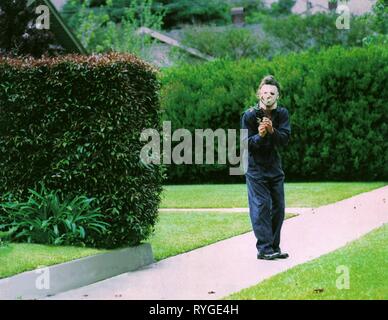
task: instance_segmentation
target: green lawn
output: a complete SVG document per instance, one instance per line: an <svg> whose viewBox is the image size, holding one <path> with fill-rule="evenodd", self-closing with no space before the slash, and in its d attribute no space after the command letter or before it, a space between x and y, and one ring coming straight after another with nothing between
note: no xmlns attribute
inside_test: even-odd
<svg viewBox="0 0 388 320"><path fill-rule="evenodd" d="M251 227L248 214L244 213L190 212L162 212L160 216L160 220L156 227L156 232L148 241L153 247L155 258L159 260L197 248L250 231ZM31 244L11 244L5 247L0 247L0 278L37 268L39 266L48 266L103 252L103 250L85 248L48 246ZM246 185L204 185L182 186L167 186L164 193L165 197L162 203L162 207L192 208L211 207L217 208L228 207L246 207ZM287 207L315 207L320 205L337 201L359 193L368 191L386 185L383 183L287 183L286 188Z"/></svg>
<svg viewBox="0 0 388 320"><path fill-rule="evenodd" d="M171 256L197 248L250 231L251 227L248 213L242 213L186 212L164 212L160 214L160 219L156 226L156 232L147 242L151 243L154 253L155 259L159 260ZM17 244L13 243L4 247L0 247L0 278L35 269L40 266L47 266L60 263L95 254L105 252L105 250L101 250L86 248L50 246L33 244Z"/></svg>
<svg viewBox="0 0 388 320"><path fill-rule="evenodd" d="M35 244L13 243L0 248L0 278L2 278L19 273L35 269L41 266L47 266L64 262L104 252L104 250L100 250L87 248L56 246L51 246Z"/></svg>
<svg viewBox="0 0 388 320"><path fill-rule="evenodd" d="M160 214L160 220L156 227L156 232L147 242L151 243L153 250L155 259L159 260L185 252L234 236L248 232L252 229L248 213L229 213L207 212L164 212Z"/></svg>
<svg viewBox="0 0 388 320"><path fill-rule="evenodd" d="M177 185L165 186L162 196L161 208L219 208L248 207L246 184L222 184L220 185ZM369 191L387 185L386 182L314 182L310 183L285 183L286 207L315 207L339 201L361 193Z"/></svg>
<svg viewBox="0 0 388 320"><path fill-rule="evenodd" d="M268 299L292 299L296 300L307 299L357 299L364 300L371 299L388 300L388 224L340 249L312 261L295 267L268 279L257 285L246 289L227 297L227 299L239 300ZM338 289L336 285L337 279L345 274L336 272L339 266L345 266L349 268L349 289ZM341 284L342 277L338 280Z"/></svg>

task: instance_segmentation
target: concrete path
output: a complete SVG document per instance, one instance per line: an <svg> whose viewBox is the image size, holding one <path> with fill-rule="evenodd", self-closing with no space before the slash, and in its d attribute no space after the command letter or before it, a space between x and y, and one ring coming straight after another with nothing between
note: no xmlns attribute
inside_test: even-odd
<svg viewBox="0 0 388 320"><path fill-rule="evenodd" d="M255 243L253 233L244 234L221 242L164 260L138 271L125 274L88 286L51 297L53 299L169 299L218 299L247 287L254 285L267 278L297 265L313 259L339 248L388 222L388 186L366 193L332 204L314 209L310 214L301 215L285 221L282 240L282 249L290 254L290 258L286 260L268 261L256 260Z"/></svg>

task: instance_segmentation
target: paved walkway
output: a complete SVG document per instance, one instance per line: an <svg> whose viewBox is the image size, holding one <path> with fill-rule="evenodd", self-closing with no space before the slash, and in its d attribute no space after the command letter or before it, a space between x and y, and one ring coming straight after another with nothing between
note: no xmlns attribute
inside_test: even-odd
<svg viewBox="0 0 388 320"><path fill-rule="evenodd" d="M289 252L291 256L288 260L264 261L256 260L255 242L252 232L210 245L190 252L166 259L135 272L128 273L91 285L54 296L50 299L167 299L217 299L255 284L273 275L337 249L388 222L388 186L366 193L332 204L314 209L310 214L305 214L285 221L282 240L283 250Z"/></svg>

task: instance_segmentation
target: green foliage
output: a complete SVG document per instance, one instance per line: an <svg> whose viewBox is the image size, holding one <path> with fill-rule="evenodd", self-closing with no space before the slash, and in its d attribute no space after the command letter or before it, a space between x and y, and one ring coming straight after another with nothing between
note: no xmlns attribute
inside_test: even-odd
<svg viewBox="0 0 388 320"><path fill-rule="evenodd" d="M387 34L388 32L388 4L386 0L378 0L374 6L373 9L373 14L375 18L374 25L375 23L375 30L381 34Z"/></svg>
<svg viewBox="0 0 388 320"><path fill-rule="evenodd" d="M275 49L275 53L297 52L312 48L318 50L336 45L348 47L376 44L382 44L387 43L388 19L387 7L382 0L379 0L375 5L373 11L360 16L351 16L350 25L350 30L337 29L336 22L339 14L333 13L320 13L305 16L290 14L284 15L271 12L267 9L255 11L249 14L247 18L247 23L258 23L262 25L267 36L273 40L272 43L276 43L271 49ZM281 2L272 4L276 6Z"/></svg>
<svg viewBox="0 0 388 320"><path fill-rule="evenodd" d="M96 205L100 207L105 221L110 225L105 236L96 235L92 240L94 246L115 247L137 244L149 236L156 220L163 175L162 168L155 166L146 167L138 159L143 144L138 137L144 128L159 128L159 101L157 93L159 86L155 69L131 55L110 54L89 56L65 56L61 58L23 61L0 58L0 194L11 192L17 200L25 199L28 189L36 189L41 181L48 190L60 190L64 198L72 199L80 195L96 198Z"/></svg>
<svg viewBox="0 0 388 320"><path fill-rule="evenodd" d="M197 0L194 2L191 0L159 0L160 3L163 4L167 11L165 22L166 27L178 26L182 24L206 23L211 22L217 24L224 24L230 20L230 16L228 3L224 1L214 0Z"/></svg>
<svg viewBox="0 0 388 320"><path fill-rule="evenodd" d="M253 2L254 6L249 6L243 5L245 9L244 11L246 15L246 23L251 24L262 23L262 20L270 18L276 19L282 17L289 16L287 15L292 15L292 9L296 1L294 0L281 0L273 2L271 6L265 5L262 1L248 0L244 0L248 2Z"/></svg>
<svg viewBox="0 0 388 320"><path fill-rule="evenodd" d="M227 1L211 0L196 0L195 2L188 0L156 0L152 2L151 14L157 15L161 12L166 12L163 15L162 20L164 27L171 28L179 26L183 24L204 23L226 24L230 22L230 5ZM63 13L65 19L69 22L72 27L76 27L74 21L76 14L85 2L87 7L99 14L109 14L110 20L118 24L126 14L126 8L131 7L134 2L148 2L146 1L118 0L113 0L111 5L109 5L109 0L87 0L83 1L75 0L71 0L64 6ZM259 2L256 0L240 0L239 2ZM141 14L141 8L136 12Z"/></svg>
<svg viewBox="0 0 388 320"><path fill-rule="evenodd" d="M129 2L127 7L123 8L119 20L113 16L115 7L113 0L108 0L105 6L95 9L89 9L89 1L85 1L80 7L78 0L73 0L68 4L78 8L75 14L69 18L69 23L84 46L90 52L96 52L98 53L111 51L132 53L147 59L146 48L154 42L150 37L137 34L136 31L141 27L146 27L158 30L161 28L164 14L164 10L152 11L153 0L137 0Z"/></svg>
<svg viewBox="0 0 388 320"><path fill-rule="evenodd" d="M236 60L243 58L255 58L267 55L269 50L269 42L265 39L260 39L255 36L253 32L247 29L228 27L216 30L211 27L196 27L185 29L184 37L182 43L190 47L196 48L203 53L205 53L214 57Z"/></svg>
<svg viewBox="0 0 388 320"><path fill-rule="evenodd" d="M273 38L279 45L278 52L296 52L305 50L311 48L318 50L336 45L340 45L348 47L355 46L362 46L364 38L372 33L368 20L364 17L352 17L351 22L351 28L348 30L343 30L337 29L336 24L337 14L316 13L318 14L304 16L294 15L290 15L278 18L273 18L269 16L261 16L260 20L263 24L264 29L267 35Z"/></svg>
<svg viewBox="0 0 388 320"><path fill-rule="evenodd" d="M373 8L373 12L365 17L369 20L371 25L374 33L367 36L364 40L364 44L367 46L377 44L381 44L388 45L388 5L386 0L378 0Z"/></svg>
<svg viewBox="0 0 388 320"><path fill-rule="evenodd" d="M272 15L286 15L291 14L291 11L296 2L296 0L279 0L276 2L272 3L271 7L271 11Z"/></svg>
<svg viewBox="0 0 388 320"><path fill-rule="evenodd" d="M9 242L9 241L11 234L15 231L13 230L9 230L7 231L0 231L0 247L6 246Z"/></svg>
<svg viewBox="0 0 388 320"><path fill-rule="evenodd" d="M9 0L0 2L0 54L4 54L16 56L19 55L31 55L38 58L44 54L49 55L54 55L60 53L64 49L55 44L55 36L48 30L41 30L36 27L35 21L39 15L34 12L35 7L27 7L27 0L18 0L8 1Z"/></svg>
<svg viewBox="0 0 388 320"><path fill-rule="evenodd" d="M357 180L383 180L388 178L388 143L386 139L388 135L388 106L387 73L388 49L383 46L372 46L368 48L347 49L336 47L318 53L310 52L275 57L272 61L263 60L217 61L200 65L188 65L164 71L162 91L162 106L164 110L164 119L172 121L172 129L186 128L193 133L195 128L209 128L215 130L219 128L240 129L240 113L256 102L255 92L262 77L268 74L273 74L280 80L283 94L279 103L288 109L291 116L292 134L290 144L283 152L283 164L288 179ZM229 165L208 165L176 166L172 165L168 167L170 182L214 182L242 180L228 175Z"/></svg>
<svg viewBox="0 0 388 320"><path fill-rule="evenodd" d="M22 242L61 245L80 245L85 246L89 240L89 236L93 240L93 233L99 235L105 233L109 225L102 221L103 216L100 212L100 208L93 208L92 203L93 199L82 196L77 196L73 199L62 199L58 191L49 191L43 185L40 191L29 189L30 196L26 202L13 201L1 203L1 206L5 212L0 218L1 223L0 229L10 230L10 237L13 242Z"/></svg>

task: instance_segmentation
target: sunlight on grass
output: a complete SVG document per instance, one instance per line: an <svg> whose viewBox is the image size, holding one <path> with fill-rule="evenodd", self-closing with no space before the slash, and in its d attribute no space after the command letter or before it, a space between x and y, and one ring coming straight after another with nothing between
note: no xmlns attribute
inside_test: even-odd
<svg viewBox="0 0 388 320"><path fill-rule="evenodd" d="M42 266L48 266L65 262L84 257L104 252L107 250L101 250L88 248L56 246L51 246L36 244L13 243L0 248L0 278L35 269Z"/></svg>
<svg viewBox="0 0 388 320"><path fill-rule="evenodd" d="M165 186L162 196L161 208L236 208L248 206L247 195L247 188L245 184L219 184L215 185L177 185ZM285 183L286 207L316 207L332 203L387 185L385 182L314 182L310 183Z"/></svg>
<svg viewBox="0 0 388 320"><path fill-rule="evenodd" d="M156 225L156 231L150 239L146 241L151 243L156 260L162 259L198 248L215 242L251 231L249 216L247 213L187 212L164 212L160 214L158 223ZM32 244L12 244L4 247L0 247L0 277L5 277L29 270L33 270L41 266L48 266L108 251L86 248L51 246Z"/></svg>
<svg viewBox="0 0 388 320"><path fill-rule="evenodd" d="M151 243L153 250L155 259L159 260L198 248L225 239L251 231L249 216L247 213L230 213L208 212L164 212L160 214L160 220L156 227L155 233L147 242Z"/></svg>

